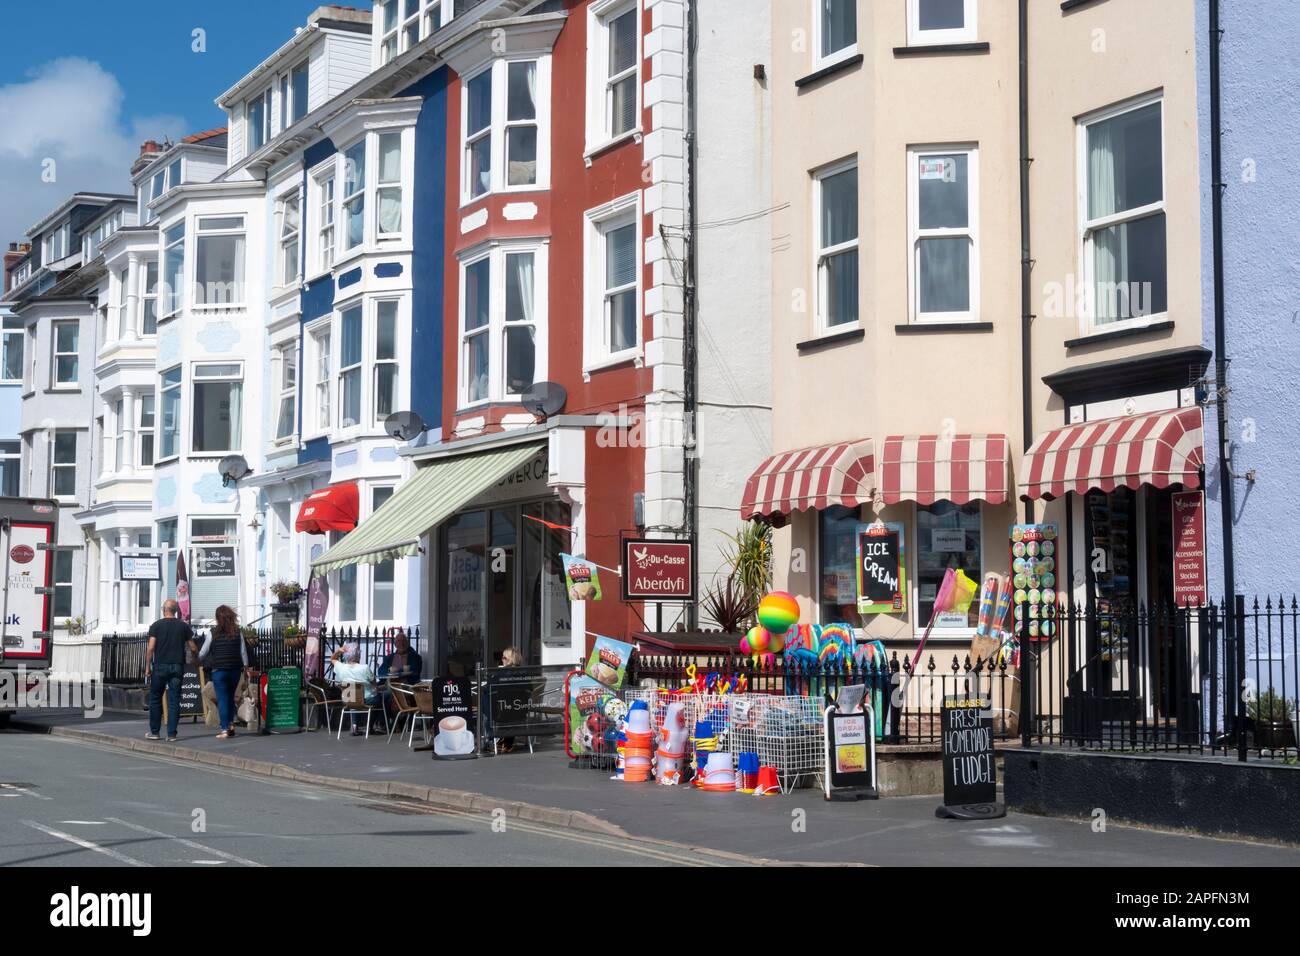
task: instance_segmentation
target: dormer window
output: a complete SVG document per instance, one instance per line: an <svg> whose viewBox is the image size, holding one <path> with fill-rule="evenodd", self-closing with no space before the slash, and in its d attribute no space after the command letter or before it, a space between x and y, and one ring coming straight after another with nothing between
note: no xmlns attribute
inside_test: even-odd
<svg viewBox="0 0 1300 956"><path fill-rule="evenodd" d="M375 4L375 18L381 24L380 45L380 66L386 64L398 55L399 39L398 4L404 0L384 0Z"/></svg>
<svg viewBox="0 0 1300 956"><path fill-rule="evenodd" d="M281 76L279 93L280 101L279 121L281 132L306 116L308 111L309 93L309 61L303 61Z"/></svg>
<svg viewBox="0 0 1300 956"><path fill-rule="evenodd" d="M55 262L64 258L69 254L69 241L70 227L68 223L64 223L53 232L44 237L43 244L43 263L47 264Z"/></svg>

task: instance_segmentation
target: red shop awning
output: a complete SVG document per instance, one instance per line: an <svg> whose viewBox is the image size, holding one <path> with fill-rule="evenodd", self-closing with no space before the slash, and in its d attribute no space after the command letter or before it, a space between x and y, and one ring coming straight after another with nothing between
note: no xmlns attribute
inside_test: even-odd
<svg viewBox="0 0 1300 956"><path fill-rule="evenodd" d="M746 484L741 511L742 519L814 509L821 510L837 504L852 508L871 502L874 479L873 443L870 438L862 440L784 452L770 457L751 475Z"/></svg>
<svg viewBox="0 0 1300 956"><path fill-rule="evenodd" d="M1145 484L1163 488L1177 483L1188 489L1200 487L1200 471L1204 464L1202 412L1199 406L1088 422L1062 427L1039 436L1026 453L1021 468L1020 494L1026 500L1058 498L1069 492L1084 493L1093 488L1109 492L1120 486L1136 489Z"/></svg>
<svg viewBox="0 0 1300 956"><path fill-rule="evenodd" d="M1008 441L1004 434L943 436L936 435L888 436L884 442L880 472L880 488L884 502L889 505L911 500L923 506L946 500L959 505L981 500L992 504L1002 504L1008 499Z"/></svg>
<svg viewBox="0 0 1300 956"><path fill-rule="evenodd" d="M359 494L357 486L353 481L328 486L314 492L303 502L295 523L295 531L316 534L321 534L331 531L349 532L357 525L359 513Z"/></svg>

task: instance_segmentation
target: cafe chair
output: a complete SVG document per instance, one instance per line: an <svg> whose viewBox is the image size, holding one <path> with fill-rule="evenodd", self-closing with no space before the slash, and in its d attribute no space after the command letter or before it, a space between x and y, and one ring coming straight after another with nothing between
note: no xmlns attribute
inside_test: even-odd
<svg viewBox="0 0 1300 956"><path fill-rule="evenodd" d="M381 698L378 702L371 704L365 702L366 684L359 682L343 684L343 693L339 712L340 716L337 738L341 740L341 735L345 716L351 714L355 716L364 713L366 718L365 736L367 740L370 732L372 713L377 712L383 716L386 729L388 722L387 713Z"/></svg>
<svg viewBox="0 0 1300 956"><path fill-rule="evenodd" d="M417 702L414 689L404 684L389 682L388 689L391 693L396 715L390 722L388 740L390 744L395 731L400 739L403 722L413 731L414 719L420 715L420 709Z"/></svg>
<svg viewBox="0 0 1300 956"><path fill-rule="evenodd" d="M419 726L424 736L424 743L428 745L431 741L429 729L429 724L437 724L437 718L434 705L434 693L430 687L417 685L413 689L414 698L419 710L411 719L411 724L408 747L413 746L413 739L416 726Z"/></svg>
<svg viewBox="0 0 1300 956"><path fill-rule="evenodd" d="M310 731L317 729L314 722L317 710L323 711L325 716L327 733L332 728L331 719L331 708L341 709L343 705L341 700L336 697L331 697L330 688L319 680L312 678L307 681L306 687L307 701L307 712L305 720L305 728Z"/></svg>

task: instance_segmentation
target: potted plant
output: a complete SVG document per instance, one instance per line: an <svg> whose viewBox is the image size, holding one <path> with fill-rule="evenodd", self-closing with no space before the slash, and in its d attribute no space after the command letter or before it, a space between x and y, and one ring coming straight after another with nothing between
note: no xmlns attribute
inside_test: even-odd
<svg viewBox="0 0 1300 956"><path fill-rule="evenodd" d="M745 630L756 612L760 596L750 592L731 575L705 589L702 606L705 618L713 623L723 632L737 634Z"/></svg>
<svg viewBox="0 0 1300 956"><path fill-rule="evenodd" d="M301 627L296 624L290 624L284 628L283 634L284 638L284 642L287 647L295 648L305 646L307 636L306 629Z"/></svg>
<svg viewBox="0 0 1300 956"><path fill-rule="evenodd" d="M272 583L269 588L276 599L276 608L291 606L296 608L304 590L297 582L283 580Z"/></svg>
<svg viewBox="0 0 1300 956"><path fill-rule="evenodd" d="M250 648L256 646L258 642L258 633L256 628L248 625L239 626L239 631L246 643Z"/></svg>
<svg viewBox="0 0 1300 956"><path fill-rule="evenodd" d="M1296 701L1282 697L1270 689L1259 694L1248 702L1248 713L1253 723L1255 744L1262 749L1283 750L1297 746L1292 716L1296 711Z"/></svg>

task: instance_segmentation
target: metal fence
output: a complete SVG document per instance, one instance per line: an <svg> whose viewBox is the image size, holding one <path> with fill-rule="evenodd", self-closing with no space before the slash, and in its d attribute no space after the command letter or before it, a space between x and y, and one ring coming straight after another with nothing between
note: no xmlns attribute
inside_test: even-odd
<svg viewBox="0 0 1300 956"><path fill-rule="evenodd" d="M694 684L700 691L713 692L724 687L729 691L833 699L842 686L864 684L878 713L881 742L937 744L940 740L939 713L944 696L960 693L985 695L992 700L995 733L1002 738L1018 734L1019 679L1015 667L943 652L926 654L912 674L910 658L894 651L888 661L858 663L848 660L809 661L782 655L757 661L739 654L701 655L686 653L645 654L638 652L629 664L628 686L639 689L677 689Z"/></svg>
<svg viewBox="0 0 1300 956"><path fill-rule="evenodd" d="M320 636L321 652L309 677L330 677L332 673L331 655L341 647L349 644L357 647L360 661L368 665L377 674L384 658L394 651L396 638L401 635L407 636L414 651L425 657L426 651L419 626L404 627L341 627L322 629ZM145 678L147 635L142 633L116 634L104 636L101 643L101 667L105 683L119 685L143 684ZM306 633L300 629L294 631L278 628L256 629L255 639L249 640L250 664L263 671L279 667L306 667ZM207 628L195 628L196 639L201 643L207 634Z"/></svg>
<svg viewBox="0 0 1300 956"><path fill-rule="evenodd" d="M1300 722L1300 644L1297 640L1300 606L1295 598L1238 599L1233 602L1196 607L1134 606L1098 611L1096 607L1059 607L1051 638L1021 637L1020 669L1023 686L1022 743L1127 752L1173 752L1297 761L1295 726Z"/></svg>

